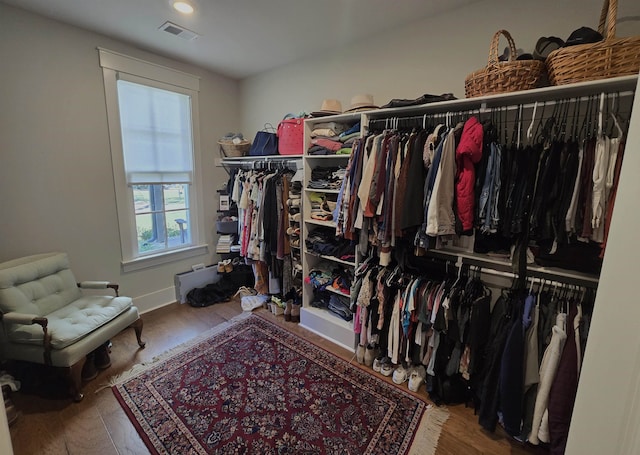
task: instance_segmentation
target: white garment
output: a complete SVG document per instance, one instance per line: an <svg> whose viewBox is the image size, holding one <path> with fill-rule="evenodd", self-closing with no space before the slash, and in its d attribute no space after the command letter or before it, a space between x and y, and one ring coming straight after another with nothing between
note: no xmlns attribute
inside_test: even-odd
<svg viewBox="0 0 640 455"><path fill-rule="evenodd" d="M591 239L596 242L602 242L604 239L604 223L602 222L606 211L606 191L605 187L609 161L609 155L610 139L605 136L601 136L596 140L595 155L595 160L593 172L593 188L592 211L592 218L591 222L593 230Z"/></svg>
<svg viewBox="0 0 640 455"><path fill-rule="evenodd" d="M399 353L400 337L400 326L401 300L401 292L398 292L395 297L390 322L388 337L387 355L391 358L393 363L397 363Z"/></svg>
<svg viewBox="0 0 640 455"><path fill-rule="evenodd" d="M359 201L358 213L355 222L355 228L362 229L363 217L369 197L372 180L376 162L375 158L377 152L378 136L371 136L366 141L362 165L362 175L357 194ZM370 153L366 153L368 149Z"/></svg>
<svg viewBox="0 0 640 455"><path fill-rule="evenodd" d="M544 354L540 368L540 379L535 404L531 431L528 440L532 445L538 445L542 440L544 443L548 435L547 427L548 429L547 410L550 390L554 380L567 336L566 333L566 313L559 313L556 317L556 324L552 329L552 338Z"/></svg>

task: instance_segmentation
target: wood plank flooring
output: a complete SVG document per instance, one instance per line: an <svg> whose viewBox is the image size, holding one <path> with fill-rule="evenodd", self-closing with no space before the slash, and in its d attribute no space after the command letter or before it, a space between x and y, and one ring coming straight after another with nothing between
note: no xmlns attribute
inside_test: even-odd
<svg viewBox="0 0 640 455"><path fill-rule="evenodd" d="M196 308L175 303L143 315L144 323L143 337L147 342L147 347L142 350L138 349L133 329L128 329L114 338L111 356L112 366L84 386L85 399L80 403L23 392L12 393L12 398L20 413L18 420L10 429L15 455L33 455L64 454L75 455L148 454L149 452L109 388L96 392L111 376L127 370L134 364L150 360L155 356L193 338L202 332L241 313L239 300L203 308ZM500 428L493 434L485 431L479 426L472 409L461 406L449 406L450 417L443 427L436 455L514 454L519 455L548 453L542 449L524 446L510 439ZM273 316L265 310L259 309L264 314L281 325L347 360L352 360L353 354L304 329L293 323L285 322L282 316ZM424 385L418 394L425 398Z"/></svg>

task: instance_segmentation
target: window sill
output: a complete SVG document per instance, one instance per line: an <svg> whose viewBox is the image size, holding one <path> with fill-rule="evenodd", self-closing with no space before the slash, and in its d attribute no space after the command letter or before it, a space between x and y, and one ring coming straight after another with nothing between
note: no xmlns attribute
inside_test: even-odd
<svg viewBox="0 0 640 455"><path fill-rule="evenodd" d="M205 254L208 254L208 245L204 244L190 247L178 250L171 251L156 255L142 257L121 262L123 272L128 272L135 271L181 260Z"/></svg>

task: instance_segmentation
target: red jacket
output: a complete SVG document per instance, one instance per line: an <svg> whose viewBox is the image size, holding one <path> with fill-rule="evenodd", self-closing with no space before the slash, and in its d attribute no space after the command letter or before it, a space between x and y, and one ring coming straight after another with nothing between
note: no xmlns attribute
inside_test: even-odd
<svg viewBox="0 0 640 455"><path fill-rule="evenodd" d="M474 214L474 205L475 197L474 193L475 175L475 165L482 157L483 129L476 117L471 117L465 123L460 141L456 151L456 162L457 166L456 187L457 214L462 226L464 232L471 230L473 228Z"/></svg>

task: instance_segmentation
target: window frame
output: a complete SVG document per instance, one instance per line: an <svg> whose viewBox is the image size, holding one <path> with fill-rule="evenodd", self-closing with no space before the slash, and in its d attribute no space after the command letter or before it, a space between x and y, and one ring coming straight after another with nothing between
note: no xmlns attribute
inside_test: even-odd
<svg viewBox="0 0 640 455"><path fill-rule="evenodd" d="M202 181L199 177L200 160L199 105L199 78L193 75L98 47L100 63L103 73L109 135L122 258L121 265L125 272L151 267L209 253L205 239L203 193ZM191 244L185 247L179 247L142 255L138 254L138 247L133 189L127 182L125 173L117 85L118 79L184 94L190 96L193 152L193 167L192 182L189 188Z"/></svg>

